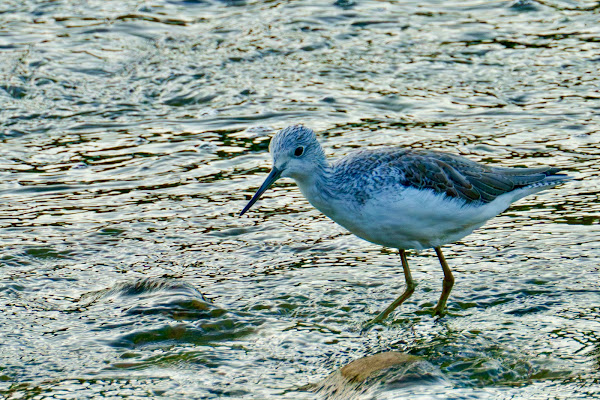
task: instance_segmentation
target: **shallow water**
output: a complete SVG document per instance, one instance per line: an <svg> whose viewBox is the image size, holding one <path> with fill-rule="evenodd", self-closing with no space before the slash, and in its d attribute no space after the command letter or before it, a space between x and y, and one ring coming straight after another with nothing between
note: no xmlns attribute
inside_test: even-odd
<svg viewBox="0 0 600 400"><path fill-rule="evenodd" d="M11 0L0 3L0 240L2 245L0 284L0 396L7 398L315 398L308 388L352 360L389 350L420 356L428 367L406 376L377 381L359 398L464 399L600 399L600 271L599 88L600 51L597 1L428 1L422 2L338 1L55 1ZM355 238L311 208L291 182L282 180L242 219L237 215L269 171L268 141L273 132L295 122L315 128L328 154L341 156L358 147L392 145L453 151L483 162L515 166L549 164L565 168L577 180L523 200L460 243L444 248L457 280L448 304L450 314L438 321L425 312L440 296L442 272L432 251L408 256L418 288L412 298L382 325L362 334L359 327L402 292L402 268L394 252Z"/></svg>

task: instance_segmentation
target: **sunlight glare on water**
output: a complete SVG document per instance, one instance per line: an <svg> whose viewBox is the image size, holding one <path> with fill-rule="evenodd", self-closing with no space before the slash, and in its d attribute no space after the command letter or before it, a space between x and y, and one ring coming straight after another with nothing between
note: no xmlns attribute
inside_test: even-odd
<svg viewBox="0 0 600 400"><path fill-rule="evenodd" d="M172 399L257 398L336 398L318 385L347 363L390 350L419 357L414 364L397 366L346 389L345 396L369 399L600 399L599 148L599 3L556 0L395 2L348 0L310 1L161 0L75 1L8 0L0 4L0 229L0 398L167 398ZM440 294L443 274L432 251L408 254L417 288L414 295L382 324L364 333L359 328L401 293L405 279L396 252L359 240L311 208L290 180L279 181L242 219L237 216L269 171L268 142L276 130L299 122L314 129L329 156L342 156L360 147L398 146L449 151L486 163L513 166L551 165L563 168L576 180L522 200L466 239L443 249L456 278L446 317L436 321L428 313Z"/></svg>

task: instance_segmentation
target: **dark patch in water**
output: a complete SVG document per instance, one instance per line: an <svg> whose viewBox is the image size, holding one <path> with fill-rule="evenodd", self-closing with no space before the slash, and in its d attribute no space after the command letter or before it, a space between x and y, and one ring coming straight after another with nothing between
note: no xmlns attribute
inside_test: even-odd
<svg viewBox="0 0 600 400"><path fill-rule="evenodd" d="M113 303L123 313L117 319L121 319L120 331L128 331L112 342L112 346L121 347L158 346L179 343L205 344L235 339L252 333L258 321L249 322L248 315L244 316L219 308L210 302L193 286L173 278L147 278L136 281L119 283L112 288L84 295L80 301L83 308L102 303ZM148 325L148 329L139 329L139 324ZM123 329L126 325L131 325L131 329Z"/></svg>

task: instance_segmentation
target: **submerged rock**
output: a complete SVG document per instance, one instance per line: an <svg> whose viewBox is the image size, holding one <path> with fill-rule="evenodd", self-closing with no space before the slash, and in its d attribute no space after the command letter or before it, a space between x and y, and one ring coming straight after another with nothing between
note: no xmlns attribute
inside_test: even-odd
<svg viewBox="0 0 600 400"><path fill-rule="evenodd" d="M389 382L393 382L396 386L403 383L409 385L413 380L418 381L422 380L424 375L429 374L432 368L429 364L418 357L403 353L391 351L368 356L358 359L339 369L330 375L324 380L311 389L324 398L331 400L337 399L342 400L359 399L368 393L372 393L376 388Z"/></svg>
<svg viewBox="0 0 600 400"><path fill-rule="evenodd" d="M420 360L420 358L418 357L403 353L390 351L369 356L356 360L341 368L339 371L342 377L346 379L350 382L361 382L373 374L383 369L385 369L395 365L406 365Z"/></svg>

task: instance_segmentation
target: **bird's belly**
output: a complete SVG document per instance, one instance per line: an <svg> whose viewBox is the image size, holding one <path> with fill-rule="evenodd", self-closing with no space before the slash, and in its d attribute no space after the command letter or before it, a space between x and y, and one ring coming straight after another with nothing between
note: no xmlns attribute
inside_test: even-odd
<svg viewBox="0 0 600 400"><path fill-rule="evenodd" d="M404 249L421 249L440 246L452 242L459 240L470 233L485 222L477 224L461 224L459 225L444 223L444 221L423 221L418 219L407 217L409 218L389 218L374 223L369 219L361 221L360 219L349 223L341 222L340 224L357 236L373 243L389 247Z"/></svg>
<svg viewBox="0 0 600 400"><path fill-rule="evenodd" d="M328 210L321 210L333 220L357 236L370 242L389 247L405 249L420 249L439 246L459 240L481 226L489 219L506 209L509 203L504 201L473 205L467 204L463 201L430 191L407 188L401 192L383 193L370 199L362 205L341 201L330 202Z"/></svg>

